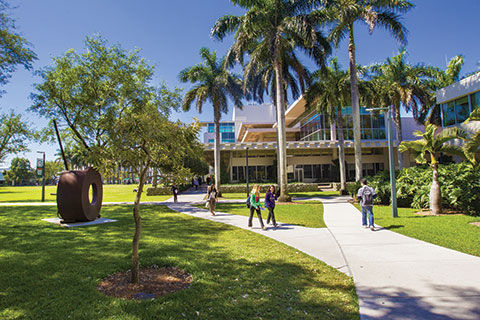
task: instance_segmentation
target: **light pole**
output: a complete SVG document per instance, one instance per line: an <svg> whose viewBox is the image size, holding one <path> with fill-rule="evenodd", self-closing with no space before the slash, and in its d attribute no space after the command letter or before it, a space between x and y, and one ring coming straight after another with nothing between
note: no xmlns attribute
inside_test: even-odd
<svg viewBox="0 0 480 320"><path fill-rule="evenodd" d="M43 154L42 174L42 200L40 201L44 202L45 200L45 152L41 151L37 151L37 153Z"/></svg>
<svg viewBox="0 0 480 320"><path fill-rule="evenodd" d="M392 215L394 218L398 217L397 202L396 190L395 169L393 147L393 134L392 115L391 108L387 107L385 108L369 108L365 110L370 111L382 111L387 114L387 135L388 139L389 161L390 176L391 190Z"/></svg>
<svg viewBox="0 0 480 320"><path fill-rule="evenodd" d="M247 198L249 194L249 174L248 157L248 151L249 149L250 148L246 147L246 186Z"/></svg>

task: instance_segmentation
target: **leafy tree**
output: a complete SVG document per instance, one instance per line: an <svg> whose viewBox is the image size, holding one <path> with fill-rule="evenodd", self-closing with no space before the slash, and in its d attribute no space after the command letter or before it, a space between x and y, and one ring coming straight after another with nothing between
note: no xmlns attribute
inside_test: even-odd
<svg viewBox="0 0 480 320"><path fill-rule="evenodd" d="M367 104L373 107L392 107L393 120L396 126L396 138L399 143L403 142L401 120L401 108L403 107L406 112L412 112L414 118L419 120L422 108L427 108L435 103L430 98L430 91L428 85L427 71L425 67L419 64L411 66L406 60L406 50L402 47L397 55L386 59L385 63L372 65L370 68L374 76L370 83L372 87L370 100ZM404 162L403 155L399 151L398 158L399 169L404 168Z"/></svg>
<svg viewBox="0 0 480 320"><path fill-rule="evenodd" d="M29 48L30 44L17 31L14 19L9 16L10 6L8 2L4 0L0 0L0 85L5 85L11 77L11 75L16 69L18 65L22 66L27 70L32 70L32 62L38 58L33 51ZM0 95L5 92L4 91L0 91Z"/></svg>
<svg viewBox="0 0 480 320"><path fill-rule="evenodd" d="M324 0L326 8L322 12L332 23L332 28L329 37L337 47L344 38L348 37L348 47L350 67L350 75L352 106L352 110L354 133L355 161L356 180L359 181L362 175L362 162L360 122L360 111L359 94L356 61L356 49L354 35L354 26L355 22L364 22L369 28L371 34L377 25L384 28L392 34L394 38L405 44L407 31L404 25L400 22L400 16L396 13L405 13L414 6L410 1L400 0Z"/></svg>
<svg viewBox="0 0 480 320"><path fill-rule="evenodd" d="M401 153L410 150L414 153L416 162L420 164L427 164L428 162L433 171L433 177L430 192L430 208L434 214L440 214L442 210L442 199L440 185L438 178L438 158L441 153L464 156L464 154L461 147L453 144L447 144L455 139L460 139L464 140L466 137L466 133L461 129L457 127L449 128L444 129L438 133L437 132L438 127L436 125L428 123L425 128L425 132L418 131L414 132L415 136L421 137L421 139L414 141L404 141L398 146Z"/></svg>
<svg viewBox="0 0 480 320"><path fill-rule="evenodd" d="M3 161L7 155L21 152L28 151L28 141L36 136L28 123L22 119L22 116L11 111L9 114L0 114L0 161Z"/></svg>
<svg viewBox="0 0 480 320"><path fill-rule="evenodd" d="M28 159L16 157L17 158L12 159L9 170L7 170L5 174L5 178L7 182L12 182L16 185L20 185L26 183L34 178L34 174Z"/></svg>
<svg viewBox="0 0 480 320"><path fill-rule="evenodd" d="M101 153L101 149L105 147L107 139L105 126L115 120L128 108L139 101L148 100L155 88L149 85L153 72L153 68L147 65L143 59L138 55L138 51L128 53L118 45L108 47L106 40L98 36L85 38L86 53L76 53L73 49L67 51L63 56L53 59L53 66L45 68L41 73L43 82L35 86L36 92L31 95L33 102L31 110L49 119L57 119L67 125L62 131L70 136L81 151L86 151L86 157L82 162L100 166L99 159L96 155Z"/></svg>
<svg viewBox="0 0 480 320"><path fill-rule="evenodd" d="M68 126L62 130L62 134L73 142L67 148L74 155L79 155L79 163L92 165L103 173L110 171L120 163L122 167L129 168L139 174L139 183L134 201L133 214L136 228L132 244L132 282L139 283L139 244L141 232L140 200L142 195L147 173L151 166L161 169L163 173L169 173L180 181L191 174L189 170L183 167L183 158L203 152L196 143L198 125L187 126L167 120L170 110L177 107L180 102L179 89L171 91L163 84L157 88L149 84L153 74L153 68L147 65L137 52L127 53L118 45L107 47L107 42L99 37L88 37L85 41L87 52L82 55L70 50L59 58L54 59L54 66L45 69L42 74L43 82L36 85L37 92L32 95L34 103L30 109L49 119L61 118Z"/></svg>
<svg viewBox="0 0 480 320"><path fill-rule="evenodd" d="M305 95L307 109L316 108L317 112L326 114L329 118L331 123L335 124L337 131L339 147L340 188L342 194L346 192L346 169L343 123L342 109L347 105L350 98L350 86L348 72L342 70L338 62L337 58L331 58L329 66L325 72L318 71L314 73L315 81L308 89Z"/></svg>
<svg viewBox="0 0 480 320"><path fill-rule="evenodd" d="M139 244L142 227L140 212L140 202L148 171L151 167L158 168L164 174L168 174L178 183L184 183L192 174L190 170L184 167L184 158L193 158L201 154L203 150L197 141L198 123L187 126L177 122L176 123L169 121L167 115L158 111L158 105L150 102L141 102L125 110L119 118L106 129L109 147L103 157L114 157L119 158L123 166L131 166L139 176L139 181L135 198L133 212L136 227L132 245L132 271L131 282L139 284ZM160 92L162 96L172 98L172 101L179 98L177 94L164 89Z"/></svg>
<svg viewBox="0 0 480 320"><path fill-rule="evenodd" d="M220 185L221 181L220 166L220 125L221 113L228 113L228 97L232 100L236 107L241 107L243 94L242 89L242 82L240 78L227 70L224 58L218 60L215 52L211 52L206 48L200 48L200 55L202 59L202 63L185 69L181 71L179 77L182 82L190 82L195 84L194 88L186 93L182 103L183 110L186 111L190 110L192 102L196 100L197 112L202 113L203 104L208 100L211 102L214 110L214 156L215 178L215 187L221 193Z"/></svg>
<svg viewBox="0 0 480 320"><path fill-rule="evenodd" d="M285 112L287 99L286 94L287 87L293 88L293 95L298 87L292 85L295 81L290 70L296 75L302 91L309 82L308 73L296 55L299 49L311 57L319 66L323 65L325 58L330 51L330 46L325 40L318 28L318 21L310 14L313 4L311 0L274 0L268 1L248 0L244 1L232 0L232 3L248 10L243 16L226 15L217 21L212 30L212 36L218 39L224 39L228 34L235 32L235 42L227 55L227 61L231 62L237 60L244 66L244 78L257 100L262 100L264 91L268 93L270 83L270 91L274 99L277 113L279 183L281 192L280 201L289 201L287 176ZM249 57L248 63L245 63L245 56Z"/></svg>
<svg viewBox="0 0 480 320"><path fill-rule="evenodd" d="M60 172L64 171L64 166L61 162L57 161L46 161L45 164L45 176L46 180L50 180L52 181L57 177L58 177Z"/></svg>

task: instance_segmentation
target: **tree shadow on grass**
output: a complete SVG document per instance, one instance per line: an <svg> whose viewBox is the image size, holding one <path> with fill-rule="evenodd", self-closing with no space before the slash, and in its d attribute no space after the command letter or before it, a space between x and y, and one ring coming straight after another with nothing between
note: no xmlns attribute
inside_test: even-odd
<svg viewBox="0 0 480 320"><path fill-rule="evenodd" d="M388 288L388 295L383 291L378 291L371 289L365 289L359 294L365 298L360 298L360 306L362 314L362 319L386 319L399 320L408 319L437 320L470 319L480 319L480 287L445 286L432 284L430 287L431 291L441 293L428 296L420 296L418 292L399 287Z"/></svg>
<svg viewBox="0 0 480 320"><path fill-rule="evenodd" d="M49 224L39 219L55 215L56 208L32 207L0 208L0 317L48 318L57 319L75 318L90 319L114 317L153 319L185 318L234 319L256 318L297 319L319 318L358 319L355 290L351 279L306 255L296 254L294 250L257 234L229 226L172 212L163 206L142 206L141 210L143 229L140 244L140 260L142 265L175 266L183 269L192 274L194 280L190 289L149 301L139 302L111 298L98 293L95 285L108 274L130 269L131 245L134 229L131 205L102 208L102 216L120 220L115 223L68 229ZM293 252L294 262L287 257Z"/></svg>

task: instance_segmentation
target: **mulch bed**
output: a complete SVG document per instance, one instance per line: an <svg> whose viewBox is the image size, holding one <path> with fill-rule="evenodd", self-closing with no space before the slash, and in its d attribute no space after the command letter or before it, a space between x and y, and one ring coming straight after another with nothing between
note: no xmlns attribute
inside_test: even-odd
<svg viewBox="0 0 480 320"><path fill-rule="evenodd" d="M169 267L159 268L153 265L152 267L140 269L139 284L134 284L130 283L131 275L131 271L119 272L106 277L99 285L97 289L101 292L109 296L120 298L141 300L146 299L153 299L157 297L189 288L193 279L191 275L180 269L173 267Z"/></svg>
<svg viewBox="0 0 480 320"><path fill-rule="evenodd" d="M417 215L432 216L444 216L459 215L463 215L463 214L457 211L446 209L442 209L442 214L433 214L431 210L422 210L418 212L413 213Z"/></svg>

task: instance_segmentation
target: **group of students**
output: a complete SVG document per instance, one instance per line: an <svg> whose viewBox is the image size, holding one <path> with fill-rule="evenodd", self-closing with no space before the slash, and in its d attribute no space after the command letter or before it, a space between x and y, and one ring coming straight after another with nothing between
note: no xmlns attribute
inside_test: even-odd
<svg viewBox="0 0 480 320"><path fill-rule="evenodd" d="M253 227L253 216L256 211L262 229L267 230L262 219L261 210L265 210L264 209L261 204L260 199L260 187L257 183L252 189L247 202L250 210L250 214L248 222L248 227ZM267 226L271 221L274 227L279 227L275 219L274 208L275 210L275 202L277 199L277 195L275 192L275 188L272 184L269 188L267 192L266 192L264 204L268 211ZM212 216L216 216L215 215L216 204L218 200L218 193L214 185L210 185L208 189L207 194L206 206L210 211Z"/></svg>
<svg viewBox="0 0 480 320"><path fill-rule="evenodd" d="M252 223L254 212L256 212L262 229L267 230L266 226L264 225L263 220L261 214L261 210L264 210L260 202L260 187L257 183L253 188L249 196L249 201L247 202L250 209L250 214L248 222L248 227L253 227ZM274 227L278 227L278 224L276 222L274 212L275 206L275 202L277 199L277 195L275 192L275 188L272 184L266 193L265 197L264 206L268 209L267 226L271 221Z"/></svg>

